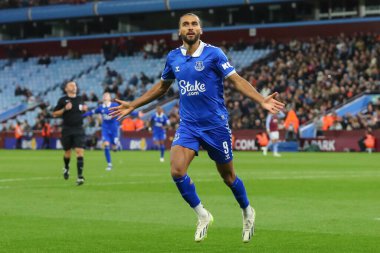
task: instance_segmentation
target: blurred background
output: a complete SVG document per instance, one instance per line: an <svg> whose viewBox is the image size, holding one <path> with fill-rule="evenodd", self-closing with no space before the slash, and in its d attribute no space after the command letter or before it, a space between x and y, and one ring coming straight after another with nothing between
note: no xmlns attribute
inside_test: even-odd
<svg viewBox="0 0 380 253"><path fill-rule="evenodd" d="M113 97L131 101L141 95L159 80L169 51L181 45L177 32L179 16L192 11L202 19L204 30L202 41L222 48L239 74L245 78L264 96L276 91L280 94L278 99L286 103L284 114L279 120L280 136L280 151L380 151L380 2L376 0L318 0L314 1L260 0L220 0L216 1L188 0L150 0L142 1L120 0L99 1L81 0L1 0L0 9L0 148L11 149L60 149L60 119L53 119L51 113L57 101L63 95L62 86L71 79L78 83L79 91L90 108L95 108L101 101L103 92L108 91ZM230 114L230 123L234 136L234 150L259 150L260 144L257 136L265 131L267 113L257 105L234 90L231 84L225 81L225 102ZM171 122L167 147L179 122L178 109L178 88L175 82L168 93L157 101L143 107L140 113L123 121L121 125L121 144L123 149L155 149L147 124L157 105L161 105ZM97 116L86 118L87 149L101 149L100 132L101 121Z"/></svg>

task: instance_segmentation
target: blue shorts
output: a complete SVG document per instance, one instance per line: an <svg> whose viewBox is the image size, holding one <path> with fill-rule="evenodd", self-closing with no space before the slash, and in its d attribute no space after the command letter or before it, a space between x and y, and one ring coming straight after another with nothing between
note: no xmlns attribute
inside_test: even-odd
<svg viewBox="0 0 380 253"><path fill-rule="evenodd" d="M166 133L164 132L160 132L158 133L153 133L153 141L162 141L166 140Z"/></svg>
<svg viewBox="0 0 380 253"><path fill-rule="evenodd" d="M180 125L175 134L173 141L172 146L176 146L177 145L191 149L195 151L198 156L199 147L202 146L207 151L210 158L219 164L224 164L229 162L233 159L232 146L232 136L231 131L228 125L216 128L209 130L196 130L187 126Z"/></svg>
<svg viewBox="0 0 380 253"><path fill-rule="evenodd" d="M119 141L119 131L118 129L116 130L102 129L102 141L104 142L108 142L112 145L118 145Z"/></svg>

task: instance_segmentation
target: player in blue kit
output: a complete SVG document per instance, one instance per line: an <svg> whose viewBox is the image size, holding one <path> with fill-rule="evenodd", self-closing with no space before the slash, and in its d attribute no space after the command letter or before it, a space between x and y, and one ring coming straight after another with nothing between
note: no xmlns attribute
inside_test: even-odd
<svg viewBox="0 0 380 253"><path fill-rule="evenodd" d="M164 113L163 109L159 106L158 105L156 109L156 113L152 116L150 124L152 129L153 139L155 145L159 147L160 151L160 162L164 162L165 143L166 137L166 131L165 127L169 125L169 120L167 116Z"/></svg>
<svg viewBox="0 0 380 253"><path fill-rule="evenodd" d="M104 147L104 151L107 163L107 166L106 170L108 171L112 170L112 166L110 150L110 144L115 151L119 144L119 128L120 124L119 121L113 118L109 114L109 108L111 107L118 106L118 104L114 102L111 102L111 94L107 92L103 94L103 104L95 109L83 114L84 117L93 115L94 114L101 114L102 120L102 139Z"/></svg>
<svg viewBox="0 0 380 253"><path fill-rule="evenodd" d="M137 108L146 104L160 97L167 92L175 78L178 82L180 97L180 124L174 137L171 149L171 175L184 200L193 208L198 217L198 221L195 236L195 241L200 242L206 237L209 226L213 222L213 217L209 211L204 208L196 192L194 183L187 173L189 165L198 152L200 146L207 150L209 157L214 160L218 171L226 184L232 191L242 210L243 218L243 242L249 242L254 232L255 212L249 202L243 182L235 173L232 158L231 131L228 125L228 115L223 96L223 80L226 79L232 83L237 90L260 105L271 113L276 113L283 109L284 104L274 99L277 93L264 97L253 88L250 83L238 75L220 48L205 43L200 40L202 29L199 17L191 13L181 16L179 23L179 35L183 42L182 46L173 50L168 54L166 64L160 81L139 98L131 102L117 100L121 105L112 109L111 115L120 120Z"/></svg>

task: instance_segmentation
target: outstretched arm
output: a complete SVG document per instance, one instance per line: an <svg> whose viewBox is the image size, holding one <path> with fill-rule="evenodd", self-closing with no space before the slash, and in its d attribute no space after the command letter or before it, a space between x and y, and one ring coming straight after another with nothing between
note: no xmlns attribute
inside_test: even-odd
<svg viewBox="0 0 380 253"><path fill-rule="evenodd" d="M272 113L277 113L284 108L284 104L276 100L275 96L279 94L276 92L266 97L264 97L247 81L239 75L235 73L230 76L227 79L233 83L235 88L241 93L254 101L258 103L265 109Z"/></svg>
<svg viewBox="0 0 380 253"><path fill-rule="evenodd" d="M157 99L166 93L171 85L172 81L172 80L169 81L161 80L156 84L149 90L140 97L131 102L123 101L118 99L114 99L121 105L115 107L111 107L110 110L113 111L109 114L113 117L117 117L117 120L120 120L129 114L134 110Z"/></svg>
<svg viewBox="0 0 380 253"><path fill-rule="evenodd" d="M87 113L82 114L83 119L85 117L92 116L94 114L93 110L90 110L86 112Z"/></svg>

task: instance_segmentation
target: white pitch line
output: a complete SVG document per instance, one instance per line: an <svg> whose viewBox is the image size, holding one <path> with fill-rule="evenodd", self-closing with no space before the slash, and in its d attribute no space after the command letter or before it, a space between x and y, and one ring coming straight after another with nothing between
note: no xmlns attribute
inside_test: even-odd
<svg viewBox="0 0 380 253"><path fill-rule="evenodd" d="M374 218L374 220L380 221L380 217L378 218Z"/></svg>
<svg viewBox="0 0 380 253"><path fill-rule="evenodd" d="M30 178L12 178L4 179L0 179L0 183L3 182L8 182L23 181L27 181L40 180L44 180L57 179L57 177L32 177Z"/></svg>
<svg viewBox="0 0 380 253"><path fill-rule="evenodd" d="M336 175L332 174L328 175L329 174L320 175L322 174L308 175L282 175L284 176L276 175L255 175L254 173L250 174L254 180L302 180L325 179L350 178L375 177L380 177L380 174L374 174L370 173L366 174L365 173L351 174L346 174ZM151 183L149 184L159 183L163 183L170 182L170 179L160 180L161 181L156 180L152 181L151 180L133 181L133 180L122 182L101 182L101 180L105 176L99 176L97 177L92 177L92 184L90 181L87 185L93 185L97 186L106 185L140 184L144 184ZM29 178L10 178L0 179L0 183L15 182L29 181L48 180L59 180L59 177L31 177ZM215 177L198 179L195 181L200 182L216 182L221 180L216 174ZM144 175L138 174L134 175L131 175L132 179L134 176L138 178ZM2 186L0 189L5 189L10 187ZM149 174L145 176L150 178ZM100 180L93 180L95 179L100 179Z"/></svg>

